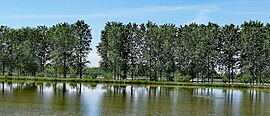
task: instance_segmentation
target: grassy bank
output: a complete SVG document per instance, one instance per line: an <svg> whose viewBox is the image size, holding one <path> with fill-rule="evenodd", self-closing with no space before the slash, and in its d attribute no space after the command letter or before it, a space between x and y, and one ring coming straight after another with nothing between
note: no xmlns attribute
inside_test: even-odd
<svg viewBox="0 0 270 116"><path fill-rule="evenodd" d="M268 85L259 85L241 84L227 84L223 83L219 84L203 83L199 83L183 82L161 82L157 81L141 80L115 80L99 79L95 79L85 78L81 79L77 78L55 78L39 77L21 76L0 76L0 80L3 81L15 81L19 82L24 81L43 82L65 82L72 83L70 82L85 83L100 83L119 84L128 84L147 85L167 85L182 86L186 86L209 87L213 87L232 88L247 88L266 89L270 89L270 86Z"/></svg>

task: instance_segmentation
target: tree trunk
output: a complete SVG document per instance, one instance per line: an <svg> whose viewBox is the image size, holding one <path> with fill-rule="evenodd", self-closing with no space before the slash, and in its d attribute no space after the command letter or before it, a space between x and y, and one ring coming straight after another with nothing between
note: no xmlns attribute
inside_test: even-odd
<svg viewBox="0 0 270 116"><path fill-rule="evenodd" d="M55 69L55 77L58 77L58 70L56 66Z"/></svg>
<svg viewBox="0 0 270 116"><path fill-rule="evenodd" d="M234 69L232 65L231 69L232 67L231 72L232 83L233 85L234 73L233 71Z"/></svg>
<svg viewBox="0 0 270 116"><path fill-rule="evenodd" d="M17 74L18 72L18 76L21 76L21 68L19 68ZM25 74L24 76L26 76Z"/></svg>
<svg viewBox="0 0 270 116"><path fill-rule="evenodd" d="M2 74L4 77L5 71L5 66L3 64L2 69Z"/></svg>
<svg viewBox="0 0 270 116"><path fill-rule="evenodd" d="M152 80L152 74L151 71L152 73L151 68L150 66L149 73L149 78L151 82Z"/></svg>
<svg viewBox="0 0 270 116"><path fill-rule="evenodd" d="M211 72L211 83L213 83L213 73ZM212 70L210 71L213 71L214 69L212 65Z"/></svg>
<svg viewBox="0 0 270 116"><path fill-rule="evenodd" d="M264 84L262 82L261 76L259 76L259 77L260 84Z"/></svg>
<svg viewBox="0 0 270 116"><path fill-rule="evenodd" d="M82 70L83 68L82 63L82 59L80 55L79 61L80 59L79 64L79 75L81 79L82 77Z"/></svg>
<svg viewBox="0 0 270 116"><path fill-rule="evenodd" d="M83 67L81 66L79 70L79 75L81 79L83 76L83 72L82 74Z"/></svg>
<svg viewBox="0 0 270 116"><path fill-rule="evenodd" d="M155 71L154 76L155 81L157 81L157 71L155 69L154 73Z"/></svg>
<svg viewBox="0 0 270 116"><path fill-rule="evenodd" d="M227 72L228 78L228 83L230 84L231 75L230 74L231 70L230 72L230 64L228 68L228 74Z"/></svg>
<svg viewBox="0 0 270 116"><path fill-rule="evenodd" d="M133 71L132 69L131 75L132 81L133 79Z"/></svg>
<svg viewBox="0 0 270 116"><path fill-rule="evenodd" d="M210 80L210 74L209 71L210 73L209 69L210 65L209 67L210 63L209 65L209 55L207 55L207 74L208 84Z"/></svg>
<svg viewBox="0 0 270 116"><path fill-rule="evenodd" d="M66 78L67 71L66 70L66 59L64 59L64 64L63 69L64 73L63 71L63 77Z"/></svg>
<svg viewBox="0 0 270 116"><path fill-rule="evenodd" d="M113 68L114 73L113 74L114 76L113 77L115 81L117 79L116 75L117 77L116 66L116 58L114 58L114 70Z"/></svg>
<svg viewBox="0 0 270 116"><path fill-rule="evenodd" d="M44 74L45 66L44 66L46 61L45 60L45 56L41 56L43 57L41 63L41 67L42 77L44 77Z"/></svg>
<svg viewBox="0 0 270 116"><path fill-rule="evenodd" d="M134 71L134 61L132 59L132 65L131 63L132 68L131 73L131 79L133 80L134 73L133 75Z"/></svg>
<svg viewBox="0 0 270 116"><path fill-rule="evenodd" d="M160 80L162 80L162 70L161 68L159 74L160 72Z"/></svg>

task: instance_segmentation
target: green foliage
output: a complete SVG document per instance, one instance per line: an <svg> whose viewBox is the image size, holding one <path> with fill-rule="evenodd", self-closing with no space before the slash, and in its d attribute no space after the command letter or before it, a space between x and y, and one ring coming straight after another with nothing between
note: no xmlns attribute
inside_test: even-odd
<svg viewBox="0 0 270 116"><path fill-rule="evenodd" d="M76 69L70 68L69 71L70 72L69 75L70 78L77 78L77 73Z"/></svg>
<svg viewBox="0 0 270 116"><path fill-rule="evenodd" d="M244 25L239 26L231 24L222 26L210 22L206 25L193 23L178 27L172 24L158 25L149 21L147 23L138 25L129 23L125 24L117 22L108 22L101 33L101 41L97 47L99 55L101 56L100 66L107 72L112 72L114 79L119 79L121 76L124 80L128 75L131 77L138 76L134 78L147 77L151 80L157 81L159 79L164 80L165 76L169 82L171 80L170 75L173 75L176 71L184 75L190 75L192 79L202 77L202 80L213 80L215 76L227 74L228 78L223 81L233 82L233 79L238 75L240 70L247 74L252 74L257 81L257 82L262 81L263 72L267 72L270 66L269 61L270 63L270 24L263 25L263 24L257 21L244 22Z"/></svg>
<svg viewBox="0 0 270 116"><path fill-rule="evenodd" d="M222 28L221 33L221 38L222 36L221 43L222 41L221 47L222 45L220 54L221 58L221 64L224 66L223 70L225 70L228 75L228 81L231 82L229 81L235 78L235 76L236 70L240 68L238 66L240 59L241 48L240 39L240 30L239 26L236 26L232 24L228 25L226 25Z"/></svg>
<svg viewBox="0 0 270 116"><path fill-rule="evenodd" d="M112 73L105 72L101 75L105 78L103 79L112 79L112 75L113 77Z"/></svg>
<svg viewBox="0 0 270 116"><path fill-rule="evenodd" d="M229 81L228 77L226 75L222 75L221 78L223 83L224 82L225 83Z"/></svg>
<svg viewBox="0 0 270 116"><path fill-rule="evenodd" d="M42 72L38 73L35 75L38 77L44 77L44 73Z"/></svg>
<svg viewBox="0 0 270 116"><path fill-rule="evenodd" d="M177 76L178 72L183 75L190 75L191 79L202 77L202 80L211 79L218 75L227 75L228 77L223 77L224 81L232 81L241 72L243 75L239 79L244 82L248 81L244 74L250 74L252 77L251 81L259 83L265 82L269 82L270 58L270 24L265 25L258 21L253 21L245 22L240 26L231 24L222 26L213 23L203 24L199 24L193 23L177 27L173 24L158 25L150 21L142 24L131 23L125 24L118 22L107 22L101 33L101 41L97 47L98 53L101 57L100 65L102 69L88 69L92 71L85 71L85 75L94 78L102 74L105 78L126 79L129 77L135 78L147 78L151 80L165 80L172 81L172 75L176 75L175 80L185 80L186 77ZM2 74L10 75L14 74L23 75L34 75L38 72L44 72L45 76L53 77L61 73L65 77L71 67L82 77L83 68L89 62L86 58L90 51L92 38L90 26L83 21L78 21L74 24L62 23L57 24L51 27L41 26L34 28L26 27L17 29L13 29L5 26L0 26L0 67Z"/></svg>
<svg viewBox="0 0 270 116"><path fill-rule="evenodd" d="M174 79L173 80L177 82L189 82L191 78L192 77L187 75L186 77L186 75L184 76L180 74L175 74Z"/></svg>
<svg viewBox="0 0 270 116"><path fill-rule="evenodd" d="M252 76L248 74L244 74L239 77L238 78L239 81L244 83L248 83L251 82L252 78Z"/></svg>
<svg viewBox="0 0 270 116"><path fill-rule="evenodd" d="M87 68L88 79L89 78L94 78L94 79L103 74L105 72L99 67L93 67L91 68Z"/></svg>
<svg viewBox="0 0 270 116"><path fill-rule="evenodd" d="M57 73L55 69L52 67L47 67L45 70L45 75L48 77L55 77L56 73Z"/></svg>
<svg viewBox="0 0 270 116"><path fill-rule="evenodd" d="M83 21L78 21L73 25L72 25L75 29L75 35L76 43L74 52L75 56L74 55L75 59L73 62L74 65L77 66L78 71L80 79L81 77L82 79L83 68L87 62L88 64L89 62L86 58L89 53L91 49L90 45L92 37L91 32L91 30L87 24Z"/></svg>
<svg viewBox="0 0 270 116"><path fill-rule="evenodd" d="M97 78L98 74L99 73L93 70L89 70L89 77L91 78L95 78L93 79Z"/></svg>
<svg viewBox="0 0 270 116"><path fill-rule="evenodd" d="M263 79L260 79L263 77L262 72L265 72L269 66L269 51L270 53L269 44L269 35L270 31L269 24L265 26L262 25L264 24L258 21L248 21L250 22L245 22L241 25L242 29L242 33L241 37L242 37L241 43L242 49L241 65L244 72L252 75L255 80L256 77L256 81L259 82Z"/></svg>
<svg viewBox="0 0 270 116"><path fill-rule="evenodd" d="M52 65L58 69L58 72L61 70L65 78L69 67L76 67L79 71L80 77L82 74L82 69L88 61L87 62L86 58L90 50L91 50L90 45L92 37L90 29L88 25L82 21L78 21L73 24L64 23L60 23L52 26L54 27L39 26L35 28L25 27L18 29L12 29L5 26L0 26L0 67L3 75L7 70L10 75L14 73L14 71L18 71L18 75L34 75L38 72L44 72L46 66L49 61L51 66ZM56 73L57 70L50 68L45 71L49 77L55 76L51 73Z"/></svg>

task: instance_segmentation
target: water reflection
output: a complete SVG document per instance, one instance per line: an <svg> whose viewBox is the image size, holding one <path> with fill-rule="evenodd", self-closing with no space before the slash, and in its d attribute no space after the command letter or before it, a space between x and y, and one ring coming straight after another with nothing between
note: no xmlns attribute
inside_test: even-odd
<svg viewBox="0 0 270 116"><path fill-rule="evenodd" d="M153 86L142 86L120 85L92 84L56 83L7 83L1 82L0 87L2 92L0 94L0 115L269 115L270 101L270 91L248 90L217 89L215 88L189 88L175 87Z"/></svg>

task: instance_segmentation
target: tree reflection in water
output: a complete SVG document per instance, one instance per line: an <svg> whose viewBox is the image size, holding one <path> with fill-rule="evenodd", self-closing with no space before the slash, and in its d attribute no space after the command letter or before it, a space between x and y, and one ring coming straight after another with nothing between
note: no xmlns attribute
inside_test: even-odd
<svg viewBox="0 0 270 116"><path fill-rule="evenodd" d="M0 115L78 115L270 115L269 109L270 107L270 91L250 90L222 89L216 88L200 88L178 87L174 86L170 87L166 86L150 86L128 85L124 85L118 84L114 85L104 84L100 84L60 83L28 83L30 82L16 83L9 82L7 83L3 82L0 86L2 91L0 94Z"/></svg>

